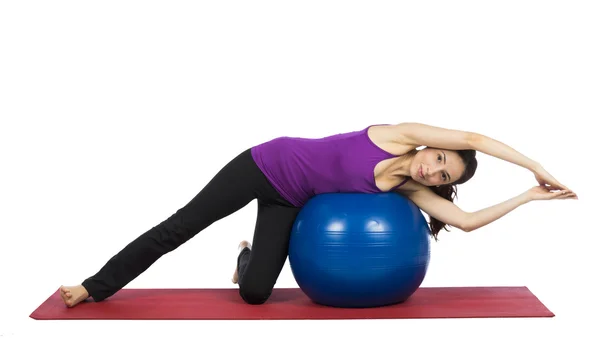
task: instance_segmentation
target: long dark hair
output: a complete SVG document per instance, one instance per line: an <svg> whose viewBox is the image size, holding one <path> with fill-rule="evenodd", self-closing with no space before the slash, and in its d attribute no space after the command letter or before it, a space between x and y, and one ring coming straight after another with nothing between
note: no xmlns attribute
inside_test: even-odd
<svg viewBox="0 0 600 341"><path fill-rule="evenodd" d="M457 187L456 185L464 183L473 177L477 168L476 151L474 150L456 150L465 165L465 170L460 178L456 181L450 184L430 187L430 189L438 195L452 202L453 202L457 195ZM437 242L437 234L443 229L447 230L446 226L447 224L432 217L430 217L429 227L432 235Z"/></svg>

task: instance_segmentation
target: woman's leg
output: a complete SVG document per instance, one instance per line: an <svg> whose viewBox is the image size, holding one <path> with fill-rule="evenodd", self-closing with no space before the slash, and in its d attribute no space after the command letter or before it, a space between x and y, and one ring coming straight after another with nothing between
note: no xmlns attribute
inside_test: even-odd
<svg viewBox="0 0 600 341"><path fill-rule="evenodd" d="M292 227L300 208L284 205L272 204L259 200L258 213L252 248L243 248L238 257L238 279L240 296L249 304L262 304L269 298L279 275L284 265L288 255L289 239Z"/></svg>
<svg viewBox="0 0 600 341"><path fill-rule="evenodd" d="M242 208L255 198L262 197L267 193L272 193L273 189L253 160L250 151L246 150L231 161L187 204L166 220L142 234L126 246L109 260L97 273L83 281L79 289L84 290L96 301L101 301L111 296L143 272L162 256L174 250L216 221L229 215ZM61 292L66 304L71 306L81 301L81 297L69 297L72 293L61 287Z"/></svg>

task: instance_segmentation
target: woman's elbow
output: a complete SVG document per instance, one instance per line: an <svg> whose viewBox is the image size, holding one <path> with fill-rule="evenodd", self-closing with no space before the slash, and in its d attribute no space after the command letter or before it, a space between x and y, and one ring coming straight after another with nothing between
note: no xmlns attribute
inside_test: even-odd
<svg viewBox="0 0 600 341"><path fill-rule="evenodd" d="M464 232L471 232L472 230L471 228L466 225L462 224L458 224L460 225L455 225L455 227Z"/></svg>
<svg viewBox="0 0 600 341"><path fill-rule="evenodd" d="M465 213L464 215L456 227L461 230L465 232L470 232L477 228L476 227L473 223L473 222L469 213Z"/></svg>
<svg viewBox="0 0 600 341"><path fill-rule="evenodd" d="M485 136L478 133L472 132L466 132L465 135L465 142L466 144L468 149L478 150L479 147L482 142L486 137Z"/></svg>

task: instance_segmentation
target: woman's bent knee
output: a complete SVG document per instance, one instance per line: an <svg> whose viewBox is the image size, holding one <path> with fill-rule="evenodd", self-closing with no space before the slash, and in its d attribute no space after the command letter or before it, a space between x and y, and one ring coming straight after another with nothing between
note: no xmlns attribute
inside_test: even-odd
<svg viewBox="0 0 600 341"><path fill-rule="evenodd" d="M272 291L271 289L267 290L256 290L240 288L239 292L241 297L246 303L254 305L259 305L265 303L271 295Z"/></svg>

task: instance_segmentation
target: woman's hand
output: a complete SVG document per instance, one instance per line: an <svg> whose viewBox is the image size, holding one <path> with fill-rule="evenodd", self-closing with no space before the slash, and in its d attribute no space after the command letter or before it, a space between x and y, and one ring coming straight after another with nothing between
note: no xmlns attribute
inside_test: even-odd
<svg viewBox="0 0 600 341"><path fill-rule="evenodd" d="M540 165L537 165L533 170L534 175L536 180L540 186L544 186L551 190L564 190L571 191L567 187L559 182Z"/></svg>
<svg viewBox="0 0 600 341"><path fill-rule="evenodd" d="M570 190L550 190L546 185L539 185L541 186L536 186L530 189L524 193L528 200L541 200L564 199L578 199L576 194Z"/></svg>

